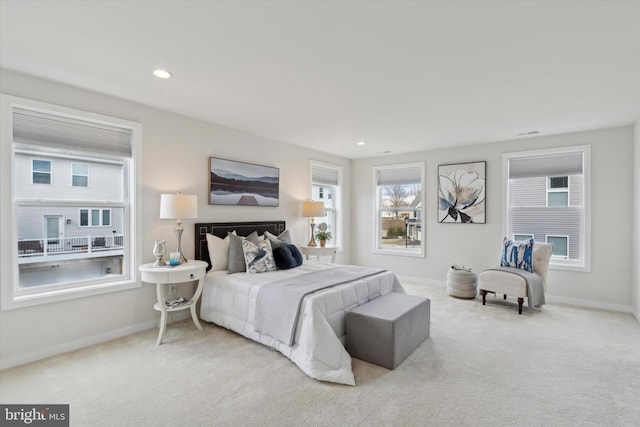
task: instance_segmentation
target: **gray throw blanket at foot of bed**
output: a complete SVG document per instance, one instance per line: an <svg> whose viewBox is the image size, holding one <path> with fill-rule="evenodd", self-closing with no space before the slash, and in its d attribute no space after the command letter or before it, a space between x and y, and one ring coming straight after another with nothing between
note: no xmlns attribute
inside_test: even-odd
<svg viewBox="0 0 640 427"><path fill-rule="evenodd" d="M303 298L307 295L324 289L378 274L387 270L356 266L344 266L326 270L313 272L290 278L275 281L264 284L259 290L256 299L255 322L255 331L266 334L290 346L293 344L298 316Z"/></svg>

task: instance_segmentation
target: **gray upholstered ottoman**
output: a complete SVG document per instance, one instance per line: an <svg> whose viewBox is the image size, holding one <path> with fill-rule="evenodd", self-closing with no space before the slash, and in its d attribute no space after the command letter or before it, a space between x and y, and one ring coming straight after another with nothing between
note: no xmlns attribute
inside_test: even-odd
<svg viewBox="0 0 640 427"><path fill-rule="evenodd" d="M346 348L351 356L366 361L391 369L394 369L416 349L430 335L430 299L398 293L391 293L375 299L348 312L346 316Z"/></svg>

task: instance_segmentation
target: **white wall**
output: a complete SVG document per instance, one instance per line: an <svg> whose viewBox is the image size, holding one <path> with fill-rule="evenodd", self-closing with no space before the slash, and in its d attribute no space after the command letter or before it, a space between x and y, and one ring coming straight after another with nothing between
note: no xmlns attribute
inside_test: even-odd
<svg viewBox="0 0 640 427"><path fill-rule="evenodd" d="M352 170L353 183L352 224L353 247L352 260L356 264L383 266L394 271L399 275L418 278L445 280L448 267L454 263L467 265L478 271L494 266L498 263L502 239L501 210L502 154L506 152L587 144L592 144L592 273L552 270L549 274L549 300L574 302L606 308L630 311L632 296L632 234L632 166L633 128L629 126L587 132L526 139L376 158L353 161ZM375 165L420 161L426 161L426 258L417 258L372 254L374 221L374 207L371 168ZM487 160L487 224L437 224L437 165L442 164Z"/></svg>
<svg viewBox="0 0 640 427"><path fill-rule="evenodd" d="M0 70L0 89L3 93L139 122L143 124L143 239L142 244L144 262L153 261L152 251L154 239L166 239L170 247L175 244L172 221L158 219L160 193L179 192L198 195L200 222L286 220L297 243L304 244L308 241L308 221L301 217L301 201L309 197L309 163L311 159L343 166L345 174L345 200L350 200L350 161L348 160L151 108L111 97L7 71ZM155 286L145 284L137 289L0 312L0 367L10 366L156 326L158 315L152 308L155 297ZM280 168L280 206L276 208L258 207L208 206L208 160L210 156L243 161ZM194 255L194 220L185 220L182 247L188 259ZM351 248L347 238L339 262L349 262ZM348 237L350 231L350 206L345 206L344 229ZM0 245L13 245L11 241L0 236ZM8 195L2 194L2 205L8 205Z"/></svg>
<svg viewBox="0 0 640 427"><path fill-rule="evenodd" d="M633 189L634 195L633 222L633 259L632 263L633 267L633 308L636 319L640 322L640 120L634 125L634 146L633 150L634 166Z"/></svg>

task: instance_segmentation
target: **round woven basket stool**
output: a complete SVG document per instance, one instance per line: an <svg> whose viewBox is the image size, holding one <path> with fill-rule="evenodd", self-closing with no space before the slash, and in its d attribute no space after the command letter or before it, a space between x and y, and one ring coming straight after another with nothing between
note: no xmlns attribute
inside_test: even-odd
<svg viewBox="0 0 640 427"><path fill-rule="evenodd" d="M448 295L459 298L472 299L476 297L477 291L477 275L472 272L464 270L459 270L451 268L447 274L447 285Z"/></svg>

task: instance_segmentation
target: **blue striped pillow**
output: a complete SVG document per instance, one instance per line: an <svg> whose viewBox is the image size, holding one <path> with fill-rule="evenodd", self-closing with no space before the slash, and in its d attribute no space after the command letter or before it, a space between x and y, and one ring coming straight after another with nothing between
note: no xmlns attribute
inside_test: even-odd
<svg viewBox="0 0 640 427"><path fill-rule="evenodd" d="M503 248L501 262L501 267L512 267L522 269L529 272L533 272L532 255L534 243L533 238L527 241L521 242L511 240L505 237L503 241Z"/></svg>

